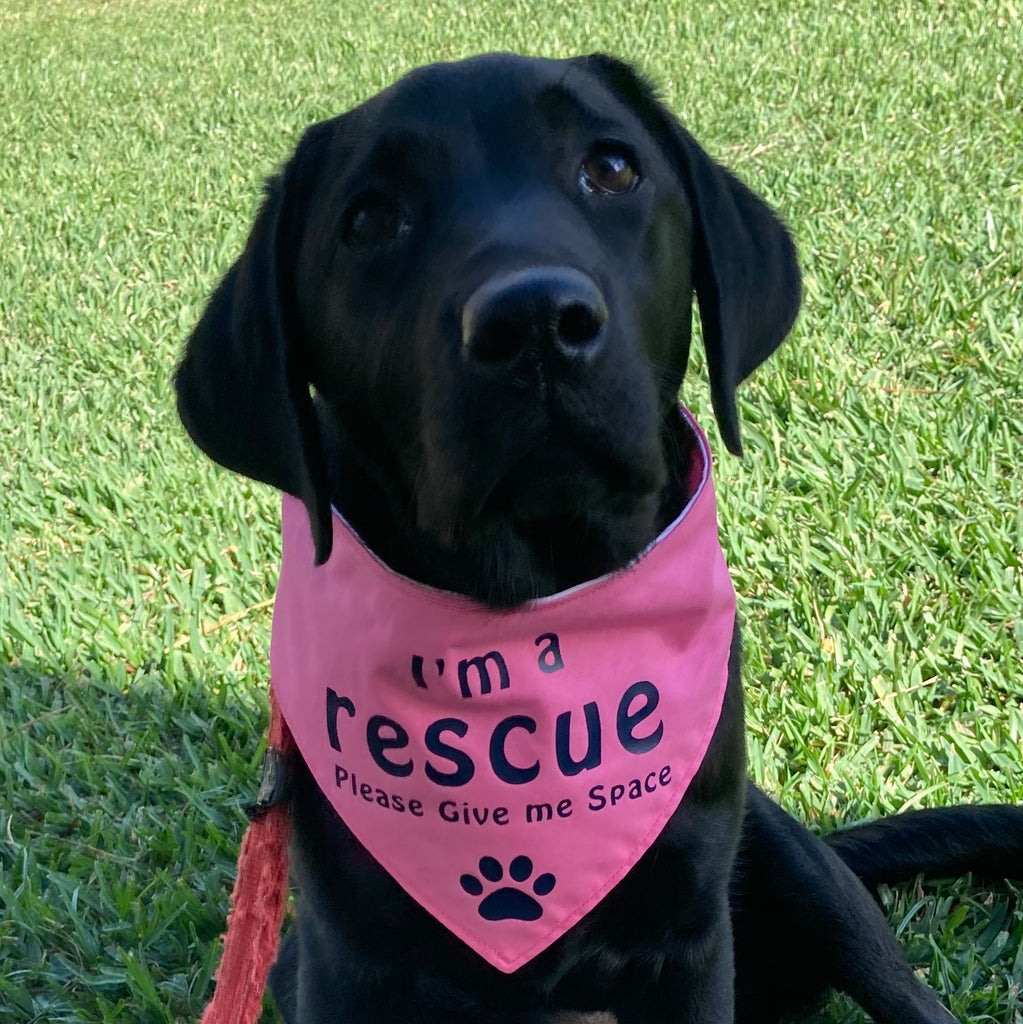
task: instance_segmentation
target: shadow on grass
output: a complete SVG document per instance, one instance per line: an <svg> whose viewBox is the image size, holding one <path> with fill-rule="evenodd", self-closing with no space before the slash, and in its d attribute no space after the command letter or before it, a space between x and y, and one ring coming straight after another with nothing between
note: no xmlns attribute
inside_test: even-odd
<svg viewBox="0 0 1023 1024"><path fill-rule="evenodd" d="M246 823L242 808L255 794L265 717L262 697L211 692L199 682L172 683L153 673L123 687L95 671L71 677L28 665L0 665L0 769L5 795L0 811L0 943L5 967L0 976L0 1022L133 1022L145 1024L197 1021L210 994L235 867L236 850ZM1005 1024L1019 1020L1023 955L1023 901L1014 885L975 887L968 881L882 892L886 910L924 979L951 998L954 1010L966 1020L982 1015ZM836 999L810 1021L850 1023L866 1019L849 1001ZM268 1008L262 1024L279 1019Z"/></svg>
<svg viewBox="0 0 1023 1024"><path fill-rule="evenodd" d="M156 674L116 686L98 672L65 677L31 665L0 665L0 771L5 795L0 808L0 945L4 967L0 974L0 1021L103 1022L128 1019L143 1024L197 1020L211 990L240 838L246 825L242 809L255 792L265 713L258 700L209 693L200 683L170 684Z"/></svg>

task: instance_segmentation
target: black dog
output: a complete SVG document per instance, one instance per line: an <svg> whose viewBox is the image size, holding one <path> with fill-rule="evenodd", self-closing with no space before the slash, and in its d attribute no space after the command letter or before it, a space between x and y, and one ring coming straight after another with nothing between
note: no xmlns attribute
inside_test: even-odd
<svg viewBox="0 0 1023 1024"><path fill-rule="evenodd" d="M319 562L330 556L332 503L383 561L406 576L496 607L512 607L622 568L650 543L684 501L693 441L681 428L676 403L688 360L693 294L699 302L716 418L728 449L740 451L734 388L782 343L801 303L795 250L783 226L763 202L703 152L630 67L603 56L557 61L490 56L418 70L357 109L308 130L282 174L272 180L244 254L220 285L193 335L177 374L179 409L192 438L217 462L302 498L309 513ZM771 1021L812 1001L830 985L851 993L878 1021L905 1024L950 1020L934 994L913 976L864 883L977 868L1011 876L1023 865L1023 816L1014 809L981 808L903 816L821 842L745 781L738 642L734 639L725 707L699 773L655 845L593 911L543 953L510 975L495 970L443 928L367 855L298 763L291 797L299 913L274 974L273 991L288 1022L538 1022L559 1011L611 1011L620 1023Z"/></svg>

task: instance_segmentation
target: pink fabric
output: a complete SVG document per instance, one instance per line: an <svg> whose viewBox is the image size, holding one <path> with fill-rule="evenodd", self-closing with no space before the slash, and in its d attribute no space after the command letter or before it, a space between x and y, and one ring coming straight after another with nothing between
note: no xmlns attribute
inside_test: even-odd
<svg viewBox="0 0 1023 1024"><path fill-rule="evenodd" d="M706 439L683 409L699 441L700 463L694 467L695 495L672 524L631 567L505 614L410 580L385 567L335 514L332 556L316 568L307 514L298 499L284 498L283 559L274 615L271 660L273 687L288 725L313 775L343 820L379 863L427 910L491 964L508 973L535 957L598 903L649 847L678 805L704 756L719 717L726 681L736 599L717 537L716 511Z"/></svg>

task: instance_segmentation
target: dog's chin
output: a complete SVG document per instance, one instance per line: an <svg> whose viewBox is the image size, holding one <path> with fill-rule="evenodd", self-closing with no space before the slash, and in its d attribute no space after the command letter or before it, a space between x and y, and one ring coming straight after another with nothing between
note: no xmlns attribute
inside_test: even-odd
<svg viewBox="0 0 1023 1024"><path fill-rule="evenodd" d="M657 536L660 501L658 491L618 493L601 492L599 500L583 501L585 487L515 490L515 500L503 505L500 515L492 505L484 505L477 517L454 526L445 521L436 532L429 530L434 542L442 544L450 554L450 567L458 574L449 585L470 597L495 608L510 608L550 595L627 566Z"/></svg>
<svg viewBox="0 0 1023 1024"><path fill-rule="evenodd" d="M443 460L420 475L416 498L418 532L443 551L452 574L451 587L491 606L508 608L552 594L624 567L656 537L659 515L669 474L660 440L641 451L604 456L566 440L533 444L512 465L482 467L471 473L457 473Z"/></svg>

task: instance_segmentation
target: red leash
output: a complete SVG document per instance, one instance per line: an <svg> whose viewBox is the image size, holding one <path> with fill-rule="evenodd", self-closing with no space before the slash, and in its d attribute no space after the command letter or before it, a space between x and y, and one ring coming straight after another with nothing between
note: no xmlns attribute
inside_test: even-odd
<svg viewBox="0 0 1023 1024"><path fill-rule="evenodd" d="M268 746L259 798L251 814L252 820L242 841L236 881L232 894L222 957L216 976L215 992L203 1015L201 1024L255 1024L260 1014L269 970L276 959L287 898L289 819L287 802L279 798L283 769L294 748L294 742L271 691Z"/></svg>

